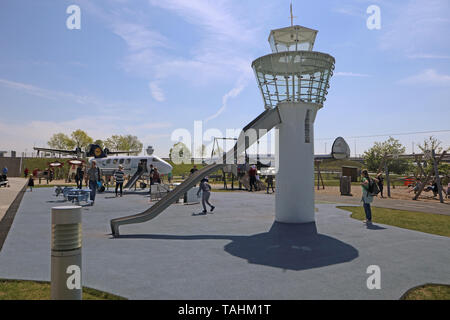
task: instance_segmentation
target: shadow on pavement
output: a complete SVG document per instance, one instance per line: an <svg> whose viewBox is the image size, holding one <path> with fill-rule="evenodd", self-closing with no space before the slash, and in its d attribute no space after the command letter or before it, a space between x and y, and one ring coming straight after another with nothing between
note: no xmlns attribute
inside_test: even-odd
<svg viewBox="0 0 450 320"><path fill-rule="evenodd" d="M372 222L372 224L365 226L368 228L366 229L373 230L385 230L386 228L376 225L375 226Z"/></svg>
<svg viewBox="0 0 450 320"><path fill-rule="evenodd" d="M155 239L178 240L215 240L220 239L231 240L231 242L223 247L225 251L234 256L239 257L248 261L248 263L268 266L292 270L301 270L321 267L341 263L348 262L358 257L358 251L353 247L341 241L331 237L317 233L317 229L315 223L300 224L287 224L275 222L268 232L261 233L249 236L203 235L152 235L148 234L126 235L121 235L118 239Z"/></svg>

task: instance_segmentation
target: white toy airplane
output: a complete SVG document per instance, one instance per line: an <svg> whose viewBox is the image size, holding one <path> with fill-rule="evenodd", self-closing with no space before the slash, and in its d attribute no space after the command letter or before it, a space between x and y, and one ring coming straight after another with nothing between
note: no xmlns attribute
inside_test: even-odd
<svg viewBox="0 0 450 320"><path fill-rule="evenodd" d="M137 153L140 151L110 151L106 148L102 149L99 145L91 144L87 148L83 153L80 147L73 150L54 149L34 147L34 150L46 152L75 155L79 158L84 157L89 157L89 167L93 160L95 160L103 175L112 176L121 164L125 175L129 175L132 177L124 188L130 188L140 179L146 177L150 172L152 164L153 168L157 168L160 174L165 175L172 171L172 166L168 163L157 156L153 155L154 149L150 145L146 150L148 156L130 156L129 154ZM117 154L116 156L110 156L107 154ZM119 156L118 154L128 154Z"/></svg>

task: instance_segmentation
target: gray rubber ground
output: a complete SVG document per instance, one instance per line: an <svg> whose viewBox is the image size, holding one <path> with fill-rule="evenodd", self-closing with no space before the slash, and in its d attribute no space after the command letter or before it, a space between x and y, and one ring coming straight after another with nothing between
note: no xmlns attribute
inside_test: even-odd
<svg viewBox="0 0 450 320"><path fill-rule="evenodd" d="M109 219L139 212L148 207L148 199L145 195L129 194L117 199L111 193L98 195L94 207L83 208L83 285L134 299L397 299L411 287L430 282L450 284L450 238L381 225L368 229L359 221L350 218L349 213L335 208L334 204L317 204L316 225L289 225L274 223L274 195L243 193L214 192L210 200L216 207L213 214L201 215L201 205L173 205L157 218L146 223L121 227L122 238L110 238ZM50 207L61 205L52 194L52 189L42 188L26 193L0 255L0 278L50 280ZM365 284L369 275L365 272L369 265L378 265L381 269L381 290L369 290Z"/></svg>

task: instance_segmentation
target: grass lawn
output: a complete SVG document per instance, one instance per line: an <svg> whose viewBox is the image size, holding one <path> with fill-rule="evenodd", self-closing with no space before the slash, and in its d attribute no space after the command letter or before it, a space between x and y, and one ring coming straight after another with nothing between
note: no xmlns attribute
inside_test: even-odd
<svg viewBox="0 0 450 320"><path fill-rule="evenodd" d="M0 300L50 300L50 283L46 282L22 280L14 280L0 279ZM108 293L89 288L83 287L83 300L127 300L124 298Z"/></svg>
<svg viewBox="0 0 450 320"><path fill-rule="evenodd" d="M374 207L372 207L373 222L389 225L412 230L449 237L450 237L450 216L446 215L435 214L400 210ZM337 208L352 212L351 217L358 220L364 220L365 216L363 207L339 206Z"/></svg>
<svg viewBox="0 0 450 320"><path fill-rule="evenodd" d="M401 297L401 300L450 300L450 285L431 284L428 284L417 287L410 290Z"/></svg>

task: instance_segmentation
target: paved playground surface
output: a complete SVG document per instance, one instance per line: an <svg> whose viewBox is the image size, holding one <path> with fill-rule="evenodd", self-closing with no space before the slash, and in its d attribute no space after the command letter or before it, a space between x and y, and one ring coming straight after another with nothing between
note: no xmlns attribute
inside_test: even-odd
<svg viewBox="0 0 450 320"><path fill-rule="evenodd" d="M110 236L109 219L140 212L149 206L146 195L129 194L117 199L110 193L99 195L94 207L83 207L83 285L134 299L397 299L410 288L425 283L450 283L450 238L422 233L384 225L376 225L369 229L359 221L349 218L350 213L335 208L334 204L317 203L316 224L292 225L274 223L274 195L218 192L210 198L217 207L213 214L201 215L201 205L174 204L157 218L144 224L121 226L120 231L123 237L115 239ZM0 255L0 278L50 280L50 207L62 205L53 194L53 189L41 188L25 194ZM381 269L381 290L369 290L365 284L369 275L365 272L370 265L378 265Z"/></svg>

